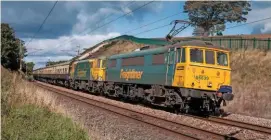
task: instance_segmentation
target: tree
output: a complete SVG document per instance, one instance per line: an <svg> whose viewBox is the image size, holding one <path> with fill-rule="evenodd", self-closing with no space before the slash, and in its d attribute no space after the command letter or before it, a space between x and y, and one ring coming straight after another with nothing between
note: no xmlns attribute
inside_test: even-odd
<svg viewBox="0 0 271 140"><path fill-rule="evenodd" d="M200 27L204 29L204 34L206 37L209 33L207 32L213 27L216 25L225 25L226 22L244 22L247 20L244 16L248 14L249 10L251 12L250 3L246 1L186 1L184 7L184 13L188 13L189 19L192 24L192 26L196 27Z"/></svg>
<svg viewBox="0 0 271 140"><path fill-rule="evenodd" d="M28 75L32 75L33 69L35 65L33 62L28 62L25 64L26 74Z"/></svg>
<svg viewBox="0 0 271 140"><path fill-rule="evenodd" d="M26 52L26 48L24 46L24 42L19 39L15 37L15 34L13 30L8 24L2 23L1 24L1 64L6 68L13 70L18 70L20 66L20 55L22 58L24 57ZM21 46L21 51L20 49Z"/></svg>
<svg viewBox="0 0 271 140"><path fill-rule="evenodd" d="M214 36L215 34L218 35L222 35L222 33L225 29L225 25L223 24L216 24L218 25L214 25L214 27L210 28L209 31L209 35Z"/></svg>
<svg viewBox="0 0 271 140"><path fill-rule="evenodd" d="M204 34L204 29L200 27L196 26L193 31L192 35L195 36L203 36Z"/></svg>
<svg viewBox="0 0 271 140"><path fill-rule="evenodd" d="M204 36L205 34L209 36L210 34L211 36L218 35L223 35L222 33L225 29L225 25L223 24L217 24L219 25L214 25L214 27L210 28L208 32L207 32L201 27L196 26L193 31L192 35L195 36Z"/></svg>

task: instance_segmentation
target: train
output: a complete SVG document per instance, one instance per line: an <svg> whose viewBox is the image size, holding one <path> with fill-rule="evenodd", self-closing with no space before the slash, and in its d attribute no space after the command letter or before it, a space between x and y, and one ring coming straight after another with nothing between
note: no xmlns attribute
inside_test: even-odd
<svg viewBox="0 0 271 140"><path fill-rule="evenodd" d="M38 69L33 71L33 76L35 80L45 82L62 86L76 90L80 90L94 94L98 94L107 97L111 97L147 103L157 106L173 109L178 112L187 113L196 111L211 115L220 115L224 110L220 107L226 105L226 101L232 101L234 97L231 84L230 50L204 41L188 41L186 42L181 42L165 46L126 53L109 56L101 56L94 58L90 58L83 60L76 60L69 62L50 66Z"/></svg>

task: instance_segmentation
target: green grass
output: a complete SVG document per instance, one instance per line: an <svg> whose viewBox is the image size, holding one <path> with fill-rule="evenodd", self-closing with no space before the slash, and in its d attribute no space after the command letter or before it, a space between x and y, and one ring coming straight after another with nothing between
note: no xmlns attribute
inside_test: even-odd
<svg viewBox="0 0 271 140"><path fill-rule="evenodd" d="M39 107L32 105L24 105L24 106L11 109L9 114L6 116L2 116L2 139L15 140L15 139L26 140L80 140L84 140L88 139L86 132L81 129L73 123L71 119L64 117L59 114L53 113L48 110L49 109Z"/></svg>

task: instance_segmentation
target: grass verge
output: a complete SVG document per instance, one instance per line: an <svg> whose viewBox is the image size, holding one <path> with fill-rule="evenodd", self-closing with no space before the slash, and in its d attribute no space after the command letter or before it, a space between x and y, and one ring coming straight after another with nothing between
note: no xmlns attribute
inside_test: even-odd
<svg viewBox="0 0 271 140"><path fill-rule="evenodd" d="M25 105L23 106L12 109L8 116L3 118L2 117L3 121L2 138L7 140L12 139L20 139L25 140L30 139L41 140L45 139L64 140L83 140L87 139L86 133L71 121L71 119L64 117L59 114L53 113L48 110L49 109L39 107L32 105Z"/></svg>
<svg viewBox="0 0 271 140"><path fill-rule="evenodd" d="M89 139L87 133L77 124L73 123L71 119L60 113L61 111L54 102L54 98L43 90L41 90L36 87L31 83L22 79L22 76L15 72L11 72L1 67L1 122L1 134L2 132L1 138L4 140L20 139L24 140L33 139L37 140L41 139L68 140L85 140Z"/></svg>

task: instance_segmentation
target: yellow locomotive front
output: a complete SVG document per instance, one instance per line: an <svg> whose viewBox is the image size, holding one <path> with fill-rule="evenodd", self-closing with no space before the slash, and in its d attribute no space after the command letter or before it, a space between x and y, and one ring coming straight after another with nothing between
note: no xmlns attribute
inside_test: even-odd
<svg viewBox="0 0 271 140"><path fill-rule="evenodd" d="M186 59L179 62L176 66L175 76L174 79L173 86L179 86L183 87L203 90L216 91L220 88L221 85L230 85L230 76L231 70L229 62L229 51L224 49L206 47L194 46L185 46L180 50L184 56L181 58Z"/></svg>
<svg viewBox="0 0 271 140"><path fill-rule="evenodd" d="M233 99L232 88L230 85L231 79L230 57L229 56L230 52L226 49L221 47L217 47L213 45L201 45L190 44L186 45L182 45L177 47L180 48L176 50L179 58L177 58L178 62L176 65L172 86L176 87L180 87L182 90L182 95L188 97L192 97L196 103L205 104L205 102L200 102L196 100L204 101L205 97L212 100L217 108L219 108L221 102L225 100L229 101ZM210 104L206 102L206 106L210 106Z"/></svg>

